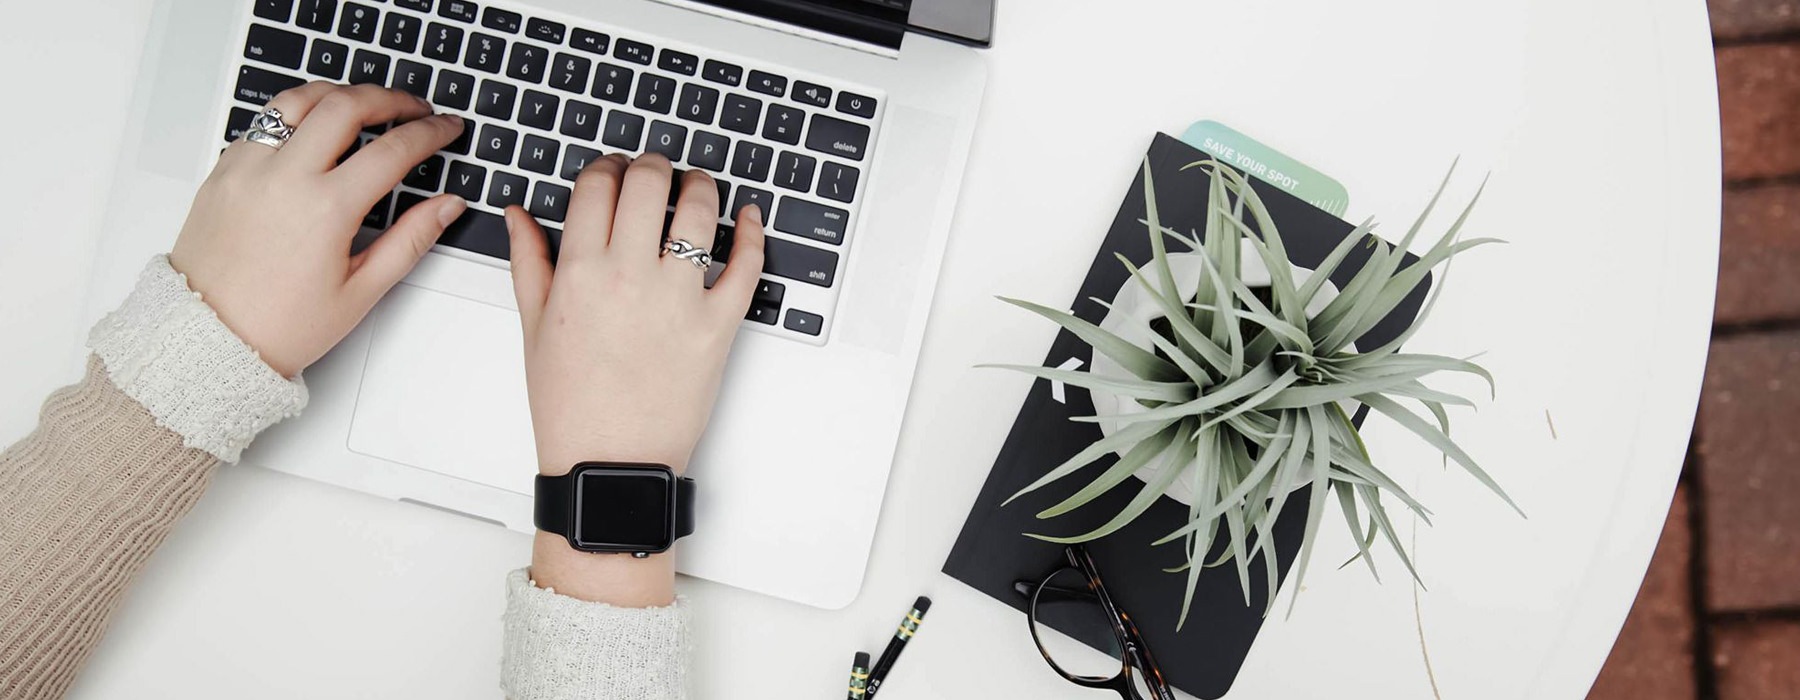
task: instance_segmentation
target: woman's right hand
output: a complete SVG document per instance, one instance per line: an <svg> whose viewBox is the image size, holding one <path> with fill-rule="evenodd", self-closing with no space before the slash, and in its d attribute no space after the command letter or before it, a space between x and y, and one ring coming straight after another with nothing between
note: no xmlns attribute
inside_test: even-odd
<svg viewBox="0 0 1800 700"><path fill-rule="evenodd" d="M523 326L528 390L541 474L564 474L581 461L662 463L681 473L709 420L728 352L749 305L764 263L761 211L747 206L738 215L730 261L711 290L704 287L705 272L688 260L662 254L665 207L672 182L672 168L664 157L650 153L631 162L619 154L596 160L577 177L556 265L552 267L544 234L532 217L516 206L507 211L514 285ZM566 595L629 606L665 605L672 596L673 566L666 554L643 559L576 552L562 538L539 531L534 552L532 577ZM713 247L720 201L712 178L699 170L685 172L669 235L707 251Z"/></svg>

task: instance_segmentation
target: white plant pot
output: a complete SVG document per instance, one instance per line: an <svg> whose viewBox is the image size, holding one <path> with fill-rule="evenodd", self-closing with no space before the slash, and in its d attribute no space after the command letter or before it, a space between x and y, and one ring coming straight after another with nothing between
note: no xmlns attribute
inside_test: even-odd
<svg viewBox="0 0 1800 700"><path fill-rule="evenodd" d="M1157 352L1150 338L1150 322L1167 316L1138 279L1128 278L1113 297L1112 308L1098 326L1150 352ZM1205 280L1206 268L1200 253L1170 253L1167 257L1178 290L1185 299L1190 299ZM1269 271L1261 256L1248 240L1243 240L1240 251L1240 279L1250 287L1267 287L1271 282ZM1133 414L1149 410L1137 401L1099 392L1089 392L1098 416L1107 417ZM1089 372L1106 377L1134 378L1129 372L1102 353L1094 352ZM1191 480L1184 478L1173 481L1164 493L1168 496L1189 506L1195 501ZM1309 317L1321 311L1339 293L1334 284L1327 281L1305 310ZM1133 473L1139 479L1150 483L1166 469L1181 467L1162 460L1155 460ZM1160 285L1162 275L1155 265L1146 265L1141 270L1147 280ZM1312 270L1290 265L1296 284L1302 284L1312 275ZM1104 436L1111 436L1118 428L1118 424L1104 421L1098 424ZM1290 490L1305 486L1305 481L1289 485ZM1129 450L1128 446L1115 451L1122 457Z"/></svg>

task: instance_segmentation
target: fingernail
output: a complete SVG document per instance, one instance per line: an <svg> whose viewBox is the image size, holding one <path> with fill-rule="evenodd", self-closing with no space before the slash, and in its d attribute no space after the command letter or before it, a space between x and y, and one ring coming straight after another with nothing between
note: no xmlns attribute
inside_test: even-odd
<svg viewBox="0 0 1800 700"><path fill-rule="evenodd" d="M465 210L467 205L464 200L459 197L452 196L449 203L440 207L438 218L441 226L447 227L459 217Z"/></svg>
<svg viewBox="0 0 1800 700"><path fill-rule="evenodd" d="M762 215L759 204L751 204L745 207L749 214L749 218L758 225L762 225L763 221Z"/></svg>

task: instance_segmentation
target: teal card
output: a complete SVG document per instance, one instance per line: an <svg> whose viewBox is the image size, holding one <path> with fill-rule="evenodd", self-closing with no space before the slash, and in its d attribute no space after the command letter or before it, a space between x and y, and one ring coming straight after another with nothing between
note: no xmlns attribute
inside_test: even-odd
<svg viewBox="0 0 1800 700"><path fill-rule="evenodd" d="M1340 183L1326 175L1218 122L1204 120L1192 124L1181 137L1183 142L1270 184L1280 188L1322 210L1341 218L1347 210L1348 198L1347 191Z"/></svg>

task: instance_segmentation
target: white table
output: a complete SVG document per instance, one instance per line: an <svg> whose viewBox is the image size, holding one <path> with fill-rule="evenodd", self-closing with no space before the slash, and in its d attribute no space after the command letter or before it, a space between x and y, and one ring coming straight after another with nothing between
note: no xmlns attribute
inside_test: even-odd
<svg viewBox="0 0 1800 700"><path fill-rule="evenodd" d="M1418 559L1431 590L1417 594L1389 555L1384 585L1359 568L1316 567L1293 617L1268 621L1231 697L1431 698L1420 635L1445 698L1577 698L1587 690L1626 615L1659 532L1689 435L1707 341L1717 248L1719 160L1714 79L1704 4L1698 0L1497 3L1436 0L1116 3L1034 0L1002 6L985 110L863 596L841 612L810 609L698 581L683 581L699 618L698 674L702 698L838 698L852 648L878 648L913 595L928 592L937 603L884 697L1103 697L1064 683L1040 664L1020 615L937 572L1028 385L1020 376L969 369L978 362L1037 362L1052 334L1050 326L992 300L997 293L1060 304L1071 297L1151 135L1209 117L1236 126L1341 179L1352 193L1351 215L1406 225L1453 156L1464 157L1450 200L1462 201L1486 170L1494 176L1471 231L1513 241L1466 257L1416 348L1450 354L1480 353L1501 381L1499 398L1460 420L1458 434L1531 514L1523 521L1390 424L1375 420L1367 431L1378 459L1424 467L1399 470L1440 518L1417 534ZM75 697L495 697L502 572L527 560L524 535L257 469L230 469L152 563L76 688ZM38 398L75 375L82 325L77 318L118 132L148 4L120 0L0 1L0 206L11 226L0 242L0 441L17 438L32 426ZM1319 561L1338 561L1352 546L1337 517L1329 514Z"/></svg>

